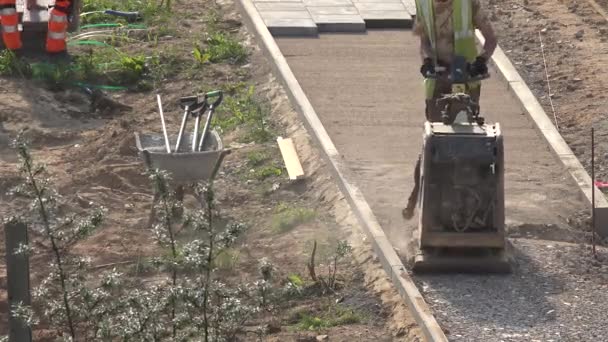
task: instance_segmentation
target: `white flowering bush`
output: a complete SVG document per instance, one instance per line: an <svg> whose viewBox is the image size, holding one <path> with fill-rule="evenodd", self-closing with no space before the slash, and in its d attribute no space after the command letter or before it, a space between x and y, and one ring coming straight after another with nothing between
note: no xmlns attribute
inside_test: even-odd
<svg viewBox="0 0 608 342"><path fill-rule="evenodd" d="M12 314L33 327L39 326L55 332L60 340L71 341L95 340L100 341L187 341L198 340L208 342L231 341L238 335L245 323L263 307L267 307L271 289L272 265L266 259L260 262L260 280L252 285L233 286L216 277L215 260L225 250L233 246L246 227L239 223L223 224L217 219L218 211L215 204L212 182L193 187L202 204L202 208L188 211L171 190L167 173L149 169L148 174L158 196L151 234L164 252L151 263L158 273L153 279L132 279L114 269L104 273L95 272L88 259L71 253L72 247L98 229L103 221L104 209L100 208L85 216L62 215L58 209L62 199L54 189L44 167L35 163L25 141L19 137L14 144L21 159L22 184L13 190L14 195L31 199L29 229L43 230L45 239L41 244L47 250L34 250L29 246L20 246L19 251L25 253L47 253L51 255L46 276L33 290L33 307L18 306ZM179 236L186 233L193 237L186 242Z"/></svg>

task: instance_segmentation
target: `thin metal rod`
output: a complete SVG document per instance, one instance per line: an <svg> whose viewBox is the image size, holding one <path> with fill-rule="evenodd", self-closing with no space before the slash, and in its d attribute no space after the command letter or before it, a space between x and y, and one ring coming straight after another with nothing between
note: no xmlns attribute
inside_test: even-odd
<svg viewBox="0 0 608 342"><path fill-rule="evenodd" d="M545 73L547 86L548 88L548 95L553 114L557 130L559 131L559 127L556 115L556 111L552 100L552 95L549 77L546 59L544 49L544 44L542 40L542 33L539 31L540 46L541 48L543 58Z"/></svg>
<svg viewBox="0 0 608 342"><path fill-rule="evenodd" d="M157 99L162 126L165 142L167 153L171 153L170 143L169 140L165 123L163 110L162 105L161 98L159 94L157 94Z"/></svg>
<svg viewBox="0 0 608 342"><path fill-rule="evenodd" d="M184 114L180 129L179 131L175 149L175 152L178 152L180 147L181 141L182 140L187 121L189 114L189 107L190 106L186 105Z"/></svg>
<svg viewBox="0 0 608 342"><path fill-rule="evenodd" d="M591 184L592 188L592 228L592 242L593 252L594 256L597 256L596 251L596 237L595 206L595 186L595 162L594 133L594 129L592 126L591 131L591 176L592 180Z"/></svg>

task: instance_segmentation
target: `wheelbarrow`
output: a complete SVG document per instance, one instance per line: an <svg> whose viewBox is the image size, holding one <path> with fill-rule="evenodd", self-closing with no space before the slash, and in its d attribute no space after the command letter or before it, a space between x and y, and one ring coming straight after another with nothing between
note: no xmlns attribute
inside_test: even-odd
<svg viewBox="0 0 608 342"><path fill-rule="evenodd" d="M170 177L171 184L175 187L175 196L177 200L183 201L185 185L200 182L211 182L217 174L225 156L232 152L228 149L224 149L222 141L219 135L215 130L210 131L203 147L200 152L191 152L191 145L192 139L188 139L190 135L183 135L189 143L184 143L177 152L168 154L165 149L165 141L163 135L141 134L135 133L136 145L139 153L148 169L156 169L166 171ZM153 223L156 215L155 206L161 194L155 192L148 223L148 227ZM199 203L204 207L205 199L193 194Z"/></svg>
<svg viewBox="0 0 608 342"><path fill-rule="evenodd" d="M167 172L171 178L172 183L182 185L186 184L212 180L216 175L225 155L229 154L230 150L224 149L222 141L218 133L213 129L208 136L200 152L192 152L191 145L192 143L191 134L186 134L184 143L177 152L167 153L163 135L141 134L135 133L136 145L139 153L143 159L147 168L163 170Z"/></svg>

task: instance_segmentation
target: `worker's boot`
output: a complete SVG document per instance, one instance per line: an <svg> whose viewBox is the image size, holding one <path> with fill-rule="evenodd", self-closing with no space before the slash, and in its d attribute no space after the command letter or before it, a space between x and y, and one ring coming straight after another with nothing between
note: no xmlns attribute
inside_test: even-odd
<svg viewBox="0 0 608 342"><path fill-rule="evenodd" d="M402 215L404 219L409 220L414 216L416 201L408 201L408 205L402 210Z"/></svg>

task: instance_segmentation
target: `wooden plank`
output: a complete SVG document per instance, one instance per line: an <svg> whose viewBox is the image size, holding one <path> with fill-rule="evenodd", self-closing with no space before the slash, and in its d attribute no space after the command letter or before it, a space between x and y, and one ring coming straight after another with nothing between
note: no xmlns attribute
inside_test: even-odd
<svg viewBox="0 0 608 342"><path fill-rule="evenodd" d="M278 137L277 139L289 176L291 180L295 180L300 179L304 177L304 173L292 140L290 138L284 139L282 137Z"/></svg>

